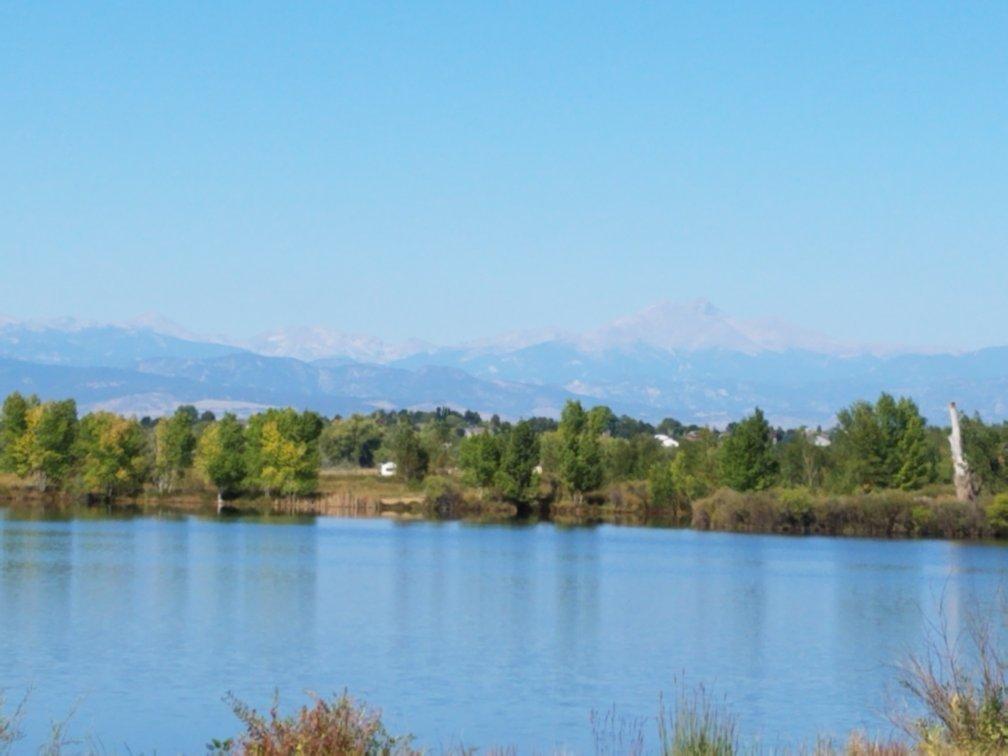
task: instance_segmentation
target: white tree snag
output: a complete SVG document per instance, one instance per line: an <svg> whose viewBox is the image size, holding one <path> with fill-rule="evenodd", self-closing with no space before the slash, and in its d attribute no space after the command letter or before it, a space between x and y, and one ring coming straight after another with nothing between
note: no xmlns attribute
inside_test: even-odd
<svg viewBox="0 0 1008 756"><path fill-rule="evenodd" d="M949 406L951 425L951 433L949 437L953 467L956 496L959 501L975 501L977 493L975 480L963 453L959 413L954 401Z"/></svg>

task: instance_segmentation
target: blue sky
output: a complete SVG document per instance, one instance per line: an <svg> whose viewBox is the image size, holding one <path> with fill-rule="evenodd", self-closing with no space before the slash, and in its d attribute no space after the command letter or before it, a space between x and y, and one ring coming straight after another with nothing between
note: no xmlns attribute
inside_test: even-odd
<svg viewBox="0 0 1008 756"><path fill-rule="evenodd" d="M707 298L740 317L777 316L845 339L968 347L1007 342L1008 302L1008 3L401 3L31 3L0 5L0 313L21 317L69 315L113 321L154 309L196 330L244 335L284 324L319 324L391 338L416 336L442 342L543 325L582 329L662 299Z"/></svg>

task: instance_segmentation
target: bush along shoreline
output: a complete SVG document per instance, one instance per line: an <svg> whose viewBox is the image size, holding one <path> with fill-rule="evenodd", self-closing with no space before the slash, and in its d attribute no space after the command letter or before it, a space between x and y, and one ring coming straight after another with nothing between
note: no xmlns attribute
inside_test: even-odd
<svg viewBox="0 0 1008 756"><path fill-rule="evenodd" d="M432 412L391 411L329 418L307 410L270 409L247 418L203 412L187 405L162 418L134 418L98 410L80 416L74 400L48 401L14 392L0 407L0 502L33 502L48 506L102 505L154 509L282 514L340 514L493 519L542 518L565 523L606 522L667 525L734 532L971 539L1008 537L1008 423L987 424L979 416L961 416L964 455L973 473L976 494L970 502L955 499L947 429L928 425L911 400L883 394L874 403L859 401L839 411L834 428L773 428L760 410L722 429L685 425L672 418L653 424L570 400L557 419L538 417L515 422L440 407Z"/></svg>

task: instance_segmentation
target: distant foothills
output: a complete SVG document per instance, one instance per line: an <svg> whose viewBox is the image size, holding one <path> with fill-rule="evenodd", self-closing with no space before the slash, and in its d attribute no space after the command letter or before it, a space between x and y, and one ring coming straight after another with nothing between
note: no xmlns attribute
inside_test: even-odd
<svg viewBox="0 0 1008 756"><path fill-rule="evenodd" d="M927 352L846 344L784 324L739 320L700 299L685 303L663 302L589 332L567 333L554 330L510 334L455 346L437 346L418 341L391 344L372 337L313 327L277 330L248 340L199 336L155 315L124 323L102 324L71 320L25 321L0 317L0 396L16 391L46 399L74 396L82 411L109 410L124 415L159 417L184 404L219 414L230 411L243 418L271 407L293 407L329 415L395 410L429 411L442 406L515 420L524 417L558 417L567 400L610 406L614 412L654 423L667 416L701 426L722 427L760 406L775 426L834 426L836 408L886 391L913 399L930 422L943 422L949 400L989 422L1008 420L1008 346L965 352Z"/></svg>

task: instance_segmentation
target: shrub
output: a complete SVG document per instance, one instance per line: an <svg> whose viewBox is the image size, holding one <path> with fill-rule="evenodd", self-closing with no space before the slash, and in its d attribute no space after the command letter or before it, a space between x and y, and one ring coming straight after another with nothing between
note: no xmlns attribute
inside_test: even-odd
<svg viewBox="0 0 1008 756"><path fill-rule="evenodd" d="M643 512L647 507L648 498L646 489L642 484L634 482L623 482L608 485L605 490L606 503L614 509L618 511Z"/></svg>
<svg viewBox="0 0 1008 756"><path fill-rule="evenodd" d="M723 488L716 491L711 495L694 503L693 512L693 525L699 529L706 529L732 531L748 531L751 519L751 505L756 499L755 493L747 496L728 488Z"/></svg>
<svg viewBox="0 0 1008 756"><path fill-rule="evenodd" d="M937 518L935 511L932 507L923 504L919 504L911 509L910 516L913 531L913 535L921 537L927 537L935 534Z"/></svg>
<svg viewBox="0 0 1008 756"><path fill-rule="evenodd" d="M440 513L450 513L464 502L464 498L462 492L458 486L451 478L444 476L429 476L424 482L423 486L425 503L429 506L434 508Z"/></svg>
<svg viewBox="0 0 1008 756"><path fill-rule="evenodd" d="M999 537L1008 536L1008 493L1003 493L998 495L987 505L986 512L986 517L987 523L992 533Z"/></svg>
<svg viewBox="0 0 1008 756"><path fill-rule="evenodd" d="M963 639L952 635L945 620L933 630L922 655L911 656L901 670L900 683L924 710L926 716L899 724L919 741L918 751L925 753L1008 753L1008 662L997 647L995 633L987 617L975 611L967 619L967 630Z"/></svg>
<svg viewBox="0 0 1008 756"><path fill-rule="evenodd" d="M806 489L780 489L743 494L724 488L694 503L692 524L695 529L743 532L789 533L878 537L924 537L975 538L995 529L991 520L993 508L986 514L974 505L958 501L949 496L928 497L899 490L874 491L870 493L840 496L815 494ZM1004 535L1008 535L1008 503L1000 511L1004 518Z"/></svg>
<svg viewBox="0 0 1008 756"><path fill-rule="evenodd" d="M383 725L380 712L357 702L345 692L331 701L316 698L313 706L302 706L295 716L281 717L278 713L278 705L276 701L267 715L263 715L229 694L225 699L246 728L245 732L233 740L211 744L213 750L229 754L251 754L257 756L279 756L289 754L302 754L306 756L322 756L330 754L345 754L349 756L390 756L394 754L411 755L417 753L410 748L411 736L390 736Z"/></svg>
<svg viewBox="0 0 1008 756"><path fill-rule="evenodd" d="M778 492L778 529L787 532L806 533L815 520L812 495L807 489L801 488L794 489L783 489Z"/></svg>

